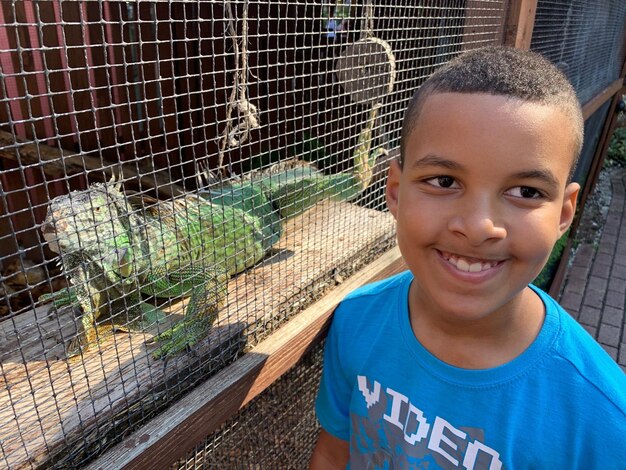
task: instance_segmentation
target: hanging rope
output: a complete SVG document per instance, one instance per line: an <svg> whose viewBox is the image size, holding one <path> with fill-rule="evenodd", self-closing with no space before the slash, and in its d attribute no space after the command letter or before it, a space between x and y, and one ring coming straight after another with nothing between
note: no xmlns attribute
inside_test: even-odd
<svg viewBox="0 0 626 470"><path fill-rule="evenodd" d="M248 62L248 52L247 48L248 38L248 9L249 1L245 0L243 12L241 44L237 38L236 22L232 9L231 2L227 0L224 4L228 21L228 31L231 37L235 59L235 69L233 79L233 86L229 98L226 110L226 125L220 136L218 171L225 177L224 158L226 149L236 147L248 141L251 131L260 127L257 108L248 100L248 84L247 79L250 74Z"/></svg>
<svg viewBox="0 0 626 470"><path fill-rule="evenodd" d="M371 0L366 0L365 6L365 17L363 21L364 25L362 28L361 35L360 39L362 40L366 38L370 38L374 36L373 31L373 5Z"/></svg>
<svg viewBox="0 0 626 470"><path fill-rule="evenodd" d="M382 102L383 98L393 90L396 74L396 61L391 46L385 41L374 36L374 8L371 0L366 0L363 6L364 14L361 31L360 39L351 45L347 46L336 61L335 68L338 80L345 92L347 92L353 102L372 105Z"/></svg>

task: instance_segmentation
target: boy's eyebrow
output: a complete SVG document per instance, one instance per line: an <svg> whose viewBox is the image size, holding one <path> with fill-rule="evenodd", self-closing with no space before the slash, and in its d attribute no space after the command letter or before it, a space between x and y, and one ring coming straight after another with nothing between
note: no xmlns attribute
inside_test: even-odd
<svg viewBox="0 0 626 470"><path fill-rule="evenodd" d="M525 179L536 179L544 182L549 185L553 188L557 188L559 186L559 182L552 172L547 169L534 169L536 170L531 170L519 172L513 175L514 178Z"/></svg>
<svg viewBox="0 0 626 470"><path fill-rule="evenodd" d="M438 156L433 154L428 154L420 159L414 162L411 166L414 168L419 168L427 166L435 166L442 167L448 169L455 170L459 170L463 169L463 166L457 162L444 158Z"/></svg>

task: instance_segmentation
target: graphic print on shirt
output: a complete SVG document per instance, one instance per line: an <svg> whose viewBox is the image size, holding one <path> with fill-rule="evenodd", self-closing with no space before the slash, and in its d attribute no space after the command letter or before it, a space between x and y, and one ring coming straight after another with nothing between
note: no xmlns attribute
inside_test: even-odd
<svg viewBox="0 0 626 470"><path fill-rule="evenodd" d="M418 403L411 403L410 399L402 393L364 376L357 376L360 398L367 409L367 416L351 415L352 434L351 441L351 469L431 469L501 470L503 467L499 452L484 444L484 430L476 428L458 426L439 416L425 416Z"/></svg>

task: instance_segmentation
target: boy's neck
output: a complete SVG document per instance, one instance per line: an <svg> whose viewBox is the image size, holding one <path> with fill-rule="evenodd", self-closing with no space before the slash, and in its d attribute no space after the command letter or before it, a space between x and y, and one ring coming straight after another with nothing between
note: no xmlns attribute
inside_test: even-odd
<svg viewBox="0 0 626 470"><path fill-rule="evenodd" d="M545 309L543 303L537 294L528 287L515 298L500 309L479 320L454 322L443 319L441 315L426 308L418 301L416 295L409 295L410 320L414 334L420 343L432 354L447 364L466 369L487 369L503 365L513 360L526 350L534 341L542 327L545 315Z"/></svg>

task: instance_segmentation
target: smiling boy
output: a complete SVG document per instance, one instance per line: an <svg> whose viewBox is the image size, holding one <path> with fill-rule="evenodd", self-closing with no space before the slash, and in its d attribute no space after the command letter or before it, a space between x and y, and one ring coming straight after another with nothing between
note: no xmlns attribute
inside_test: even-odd
<svg viewBox="0 0 626 470"><path fill-rule="evenodd" d="M323 429L311 461L311 468L459 468L550 468L611 469L626 468L626 376L594 340L546 294L529 285L544 266L556 241L567 231L574 217L579 186L569 180L582 145L583 117L574 91L565 76L539 54L501 47L489 47L463 54L440 69L421 86L406 110L402 133L401 160L392 162L387 185L387 204L396 221L398 245L410 271L353 292L337 308L325 347L324 369L316 409Z"/></svg>

